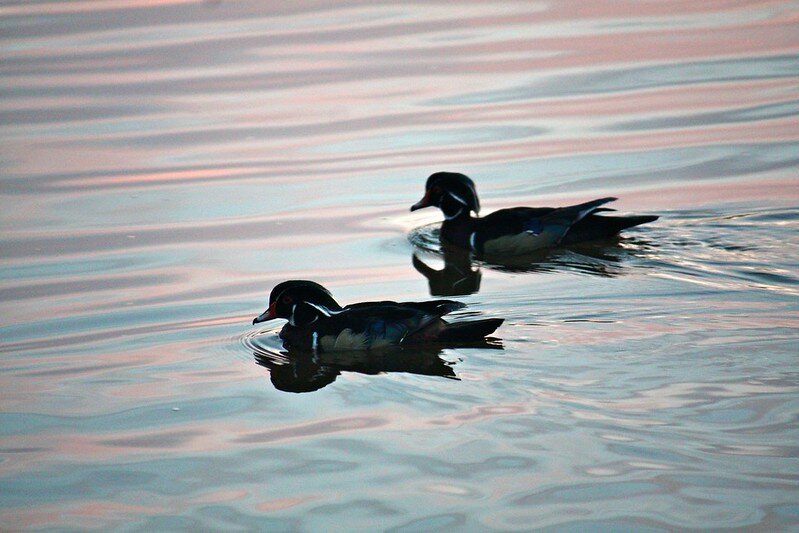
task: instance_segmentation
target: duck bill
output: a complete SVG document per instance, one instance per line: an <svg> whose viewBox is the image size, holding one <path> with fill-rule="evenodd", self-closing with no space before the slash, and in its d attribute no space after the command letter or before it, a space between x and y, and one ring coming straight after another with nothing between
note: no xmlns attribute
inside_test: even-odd
<svg viewBox="0 0 799 533"><path fill-rule="evenodd" d="M278 318L276 312L276 308L277 302L273 302L266 311L254 319L253 320L253 325L271 320Z"/></svg>
<svg viewBox="0 0 799 533"><path fill-rule="evenodd" d="M411 206L410 211L412 212L430 206L430 195L429 190L421 200Z"/></svg>

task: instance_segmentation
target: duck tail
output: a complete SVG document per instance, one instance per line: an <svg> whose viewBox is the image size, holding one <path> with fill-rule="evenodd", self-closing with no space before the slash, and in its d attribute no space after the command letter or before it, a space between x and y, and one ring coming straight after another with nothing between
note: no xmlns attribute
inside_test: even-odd
<svg viewBox="0 0 799 533"><path fill-rule="evenodd" d="M574 219L577 221L592 213L596 212L600 206L617 200L617 197L607 197L563 208L566 211L574 213L575 215Z"/></svg>
<svg viewBox="0 0 799 533"><path fill-rule="evenodd" d="M625 229L657 220L660 216L652 215L634 215L636 216L614 217L612 218L618 218L619 222L622 227L621 229Z"/></svg>
<svg viewBox="0 0 799 533"><path fill-rule="evenodd" d="M600 216L592 214L573 225L561 242L567 245L587 241L609 239L614 237L622 230L657 220L660 217L653 215L619 216Z"/></svg>
<svg viewBox="0 0 799 533"><path fill-rule="evenodd" d="M489 319L474 320L452 323L447 323L445 327L438 336L437 340L441 342L453 342L457 343L476 342L482 341L488 335L492 333L503 323L504 319L500 318L491 318Z"/></svg>

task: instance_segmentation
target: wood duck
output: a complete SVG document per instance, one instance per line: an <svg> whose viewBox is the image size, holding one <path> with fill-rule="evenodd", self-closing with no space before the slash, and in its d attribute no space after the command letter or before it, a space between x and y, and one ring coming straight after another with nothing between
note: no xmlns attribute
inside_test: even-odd
<svg viewBox="0 0 799 533"><path fill-rule="evenodd" d="M422 302L402 302L385 301L357 303L343 307L338 304L327 289L315 282L303 280L291 280L278 285L271 291L268 309L253 320L255 324L282 317L288 321L279 334L286 347L305 351L322 352L375 349L399 345L434 343L455 344L483 342L485 337L495 331L504 319L493 318L452 323L444 321L441 317L466 305L450 300L437 300Z"/></svg>
<svg viewBox="0 0 799 533"><path fill-rule="evenodd" d="M409 209L413 211L430 206L440 207L445 217L439 234L442 243L470 250L479 255L495 256L527 254L546 248L614 237L623 229L654 221L658 216L647 215L637 216L600 216L596 214L614 210L601 207L617 198L607 197L576 205L558 208L546 207L518 207L498 210L482 218L472 217L471 212L479 213L480 207L474 182L464 174L449 172L437 172L428 177L424 197Z"/></svg>

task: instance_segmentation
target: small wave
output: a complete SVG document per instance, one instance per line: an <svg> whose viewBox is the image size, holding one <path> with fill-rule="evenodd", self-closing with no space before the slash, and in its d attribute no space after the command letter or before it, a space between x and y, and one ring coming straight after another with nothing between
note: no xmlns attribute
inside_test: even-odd
<svg viewBox="0 0 799 533"><path fill-rule="evenodd" d="M795 274L799 265L799 240L794 236L799 222L799 208L782 209L745 210L735 213L701 212L683 213L678 224L667 224L654 228L652 237L658 242L657 248L645 256L653 268L649 271L653 275L728 290L763 290L790 295L799 294L799 279Z"/></svg>
<svg viewBox="0 0 799 533"><path fill-rule="evenodd" d="M245 348L250 356L255 355L267 356L282 361L288 361L287 355L277 334L281 328L273 327L271 328L249 331L239 337L239 344Z"/></svg>

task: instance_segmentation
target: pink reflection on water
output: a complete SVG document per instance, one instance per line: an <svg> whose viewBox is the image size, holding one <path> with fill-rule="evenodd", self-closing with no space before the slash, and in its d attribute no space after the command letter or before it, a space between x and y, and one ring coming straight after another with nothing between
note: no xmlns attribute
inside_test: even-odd
<svg viewBox="0 0 799 533"><path fill-rule="evenodd" d="M599 335L605 341L613 341L621 344L645 341L652 343L666 342L665 338L695 339L691 344L699 346L715 343L732 346L743 339L733 334L741 329L741 317L745 315L746 327L766 331L775 328L796 329L799 325L799 317L774 313L766 303L728 301L722 308L714 307L712 313L704 314L696 309L694 305L678 299L673 301L662 299L658 302L668 302L674 311L665 317L649 307L646 300L634 303L638 315L619 318L611 322L563 321L547 323L546 328L532 330L532 334L541 340L555 341L560 346L595 346ZM736 280L727 282L722 276L713 276L709 281L725 289L743 289L747 283ZM649 275L656 277L669 276L664 272L656 272ZM698 283L704 280L693 277L684 281ZM690 319L677 313L681 308L683 313L690 313Z"/></svg>
<svg viewBox="0 0 799 533"><path fill-rule="evenodd" d="M687 190L684 183L661 183L656 187L640 189L626 189L618 204L619 208L632 211L643 209L651 210L662 209L679 209L712 205L721 202L740 202L744 197L748 201L763 201L779 205L789 205L799 202L799 190L795 176L791 176L757 179L720 180L708 182L694 182Z"/></svg>
<svg viewBox="0 0 799 533"><path fill-rule="evenodd" d="M322 497L318 495L310 495L301 497L274 499L260 502L255 505L256 510L267 513L281 511L295 507L313 501L318 500Z"/></svg>
<svg viewBox="0 0 799 533"><path fill-rule="evenodd" d="M600 410L600 416L616 418L615 412L646 414L661 410L681 409L711 404L730 398L750 398L754 396L785 393L794 389L787 385L783 386L761 382L746 381L733 383L715 382L688 382L666 383L654 388L635 392L624 398L604 400L583 396L578 393L549 390L535 392L547 402L567 403ZM590 412L584 416L591 416Z"/></svg>
<svg viewBox="0 0 799 533"><path fill-rule="evenodd" d="M249 491L241 490L216 490L202 495L194 499L199 503L204 503L209 504L236 501L241 501L247 499L250 495Z"/></svg>
<svg viewBox="0 0 799 533"><path fill-rule="evenodd" d="M59 186L78 187L98 187L118 185L144 185L150 183L164 184L191 181L202 181L210 179L218 180L253 176L257 173L252 168L244 167L224 167L226 168L180 170L170 171L135 173L127 175L94 176L90 178L68 179L59 181Z"/></svg>
<svg viewBox="0 0 799 533"><path fill-rule="evenodd" d="M0 7L0 15L11 16L32 16L89 13L105 10L120 10L149 8L188 4L197 4L199 0L92 0L88 1L77 1L47 2L19 5L11 5Z"/></svg>
<svg viewBox="0 0 799 533"><path fill-rule="evenodd" d="M343 433L350 434L354 432L365 430L373 430L377 428L384 428L391 425L392 417L388 417L384 414L362 414L358 416L331 418L292 426L272 429L265 431L243 433L235 440L240 443L251 444L261 444L279 442L290 440L299 440L326 435Z"/></svg>
<svg viewBox="0 0 799 533"><path fill-rule="evenodd" d="M651 117L661 113L665 116L678 116L682 113L702 111L725 110L732 108L788 102L793 102L794 81L779 80L751 81L736 83L715 83L689 87L664 87L631 92L591 95L558 98L554 97L532 102L499 103L486 106L474 106L462 111L442 112L436 113L435 120L451 119L460 120L468 116L470 120L490 122L491 120L512 119L568 118L605 117L608 123L613 124L636 116Z"/></svg>
<svg viewBox="0 0 799 533"><path fill-rule="evenodd" d="M134 505L105 500L91 500L60 505L40 505L35 509L27 508L7 508L0 510L0 519L6 527L26 529L31 528L62 528L68 523L72 528L103 529L114 523L118 524L126 522L134 517L161 515L173 510L162 505Z"/></svg>

